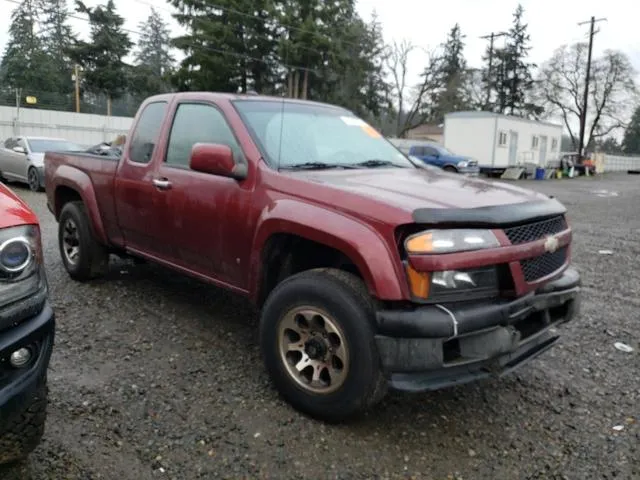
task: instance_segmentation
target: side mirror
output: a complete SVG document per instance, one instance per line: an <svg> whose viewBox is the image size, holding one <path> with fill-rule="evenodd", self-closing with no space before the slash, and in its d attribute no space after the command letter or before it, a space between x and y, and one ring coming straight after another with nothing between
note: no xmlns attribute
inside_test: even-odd
<svg viewBox="0 0 640 480"><path fill-rule="evenodd" d="M17 153L24 154L26 154L26 150L21 146L14 146L12 150Z"/></svg>
<svg viewBox="0 0 640 480"><path fill-rule="evenodd" d="M229 146L220 144L196 143L192 148L189 166L192 170L215 175L233 178L239 180L246 178L247 174L247 170L246 165L238 164L234 161L232 149Z"/></svg>

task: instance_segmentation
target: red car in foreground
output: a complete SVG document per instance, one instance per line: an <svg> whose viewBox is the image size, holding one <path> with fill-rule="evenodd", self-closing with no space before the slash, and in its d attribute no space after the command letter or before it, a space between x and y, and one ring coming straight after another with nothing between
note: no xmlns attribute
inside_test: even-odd
<svg viewBox="0 0 640 480"><path fill-rule="evenodd" d="M365 122L343 108L314 102L259 96L190 92L149 97L140 107L121 153L105 156L50 151L45 157L45 181L48 205L59 224L59 248L64 266L72 278L85 282L107 272L110 253L146 259L246 296L261 310L260 335L265 365L276 386L290 403L313 416L336 421L362 411L380 400L388 387L404 390L429 390L509 371L551 347L559 338L553 328L575 317L580 291L580 275L570 265L572 231L565 217L566 209L557 200L510 185L482 181L422 167L413 162Z"/></svg>
<svg viewBox="0 0 640 480"><path fill-rule="evenodd" d="M28 206L4 185L0 185L0 464L10 463L25 458L39 443L44 431L48 396L47 392L47 372L54 341L55 321L53 311L48 301L48 289L43 257L38 219Z"/></svg>

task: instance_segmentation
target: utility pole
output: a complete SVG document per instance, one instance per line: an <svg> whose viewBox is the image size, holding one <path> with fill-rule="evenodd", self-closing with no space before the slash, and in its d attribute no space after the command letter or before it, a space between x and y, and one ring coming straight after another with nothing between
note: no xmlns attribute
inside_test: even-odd
<svg viewBox="0 0 640 480"><path fill-rule="evenodd" d="M76 113L80 113L80 89L79 72L79 68L78 64L75 64L74 69L75 92L75 107Z"/></svg>
<svg viewBox="0 0 640 480"><path fill-rule="evenodd" d="M16 136L20 134L20 117L21 91L20 87L15 89L16 101L16 118L14 128L14 135L17 135Z"/></svg>
<svg viewBox="0 0 640 480"><path fill-rule="evenodd" d="M578 150L578 159L581 163L584 157L584 139L586 127L586 118L588 106L588 98L592 56L593 38L595 34L595 26L596 22L606 21L606 18L596 19L593 15L589 21L577 23L580 26L590 23L590 27L587 62L584 93L582 109L580 117L579 145Z"/></svg>
<svg viewBox="0 0 640 480"><path fill-rule="evenodd" d="M489 62L487 76L487 96L485 104L485 107L488 108L490 104L491 96L491 78L493 61L494 47L494 39L500 37L507 35L506 31L497 33L493 32L489 35L481 36L481 39L490 39L489 56L488 60Z"/></svg>

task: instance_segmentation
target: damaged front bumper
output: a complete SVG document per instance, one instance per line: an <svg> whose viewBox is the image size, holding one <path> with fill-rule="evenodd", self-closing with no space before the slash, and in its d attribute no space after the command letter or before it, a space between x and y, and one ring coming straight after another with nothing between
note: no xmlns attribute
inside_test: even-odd
<svg viewBox="0 0 640 480"><path fill-rule="evenodd" d="M572 320L579 311L581 281L579 273L570 267L557 279L529 294L511 301L469 302L421 306L411 310L382 310L377 313L377 329L376 342L383 366L392 388L407 391L435 390L492 376L501 376L510 372L553 346L559 338L554 327Z"/></svg>

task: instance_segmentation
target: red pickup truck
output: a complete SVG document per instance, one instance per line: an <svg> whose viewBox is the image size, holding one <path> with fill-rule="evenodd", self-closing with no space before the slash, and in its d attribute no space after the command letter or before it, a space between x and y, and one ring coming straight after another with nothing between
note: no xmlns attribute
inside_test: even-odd
<svg viewBox="0 0 640 480"><path fill-rule="evenodd" d="M109 253L149 260L248 297L260 310L260 341L266 368L278 390L297 409L328 421L340 421L379 402L388 388L422 392L510 371L552 346L559 338L554 327L575 318L580 294L580 275L570 265L572 231L565 217L566 209L555 199L514 186L471 179L426 168L413 162L369 125L343 108L316 102L251 95L191 92L153 96L141 104L123 149L109 155L48 152L45 158L45 182L48 205L59 224L59 245L63 263L71 277L84 282L107 272Z"/></svg>

